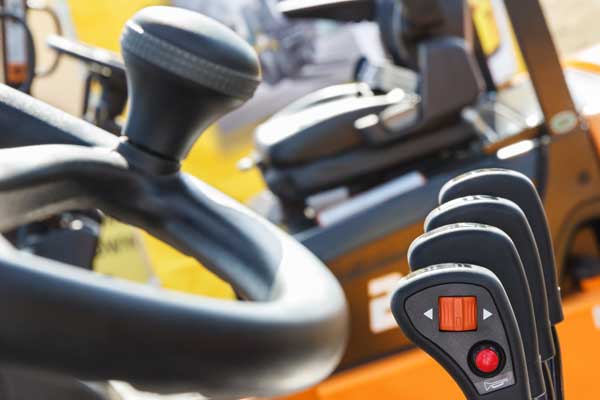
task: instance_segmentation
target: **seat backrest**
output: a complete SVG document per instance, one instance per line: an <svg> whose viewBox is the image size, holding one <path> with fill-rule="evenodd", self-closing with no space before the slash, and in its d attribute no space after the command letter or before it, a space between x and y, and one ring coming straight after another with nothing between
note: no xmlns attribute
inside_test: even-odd
<svg viewBox="0 0 600 400"><path fill-rule="evenodd" d="M276 166L282 167L310 163L326 157L331 157L364 146L379 146L431 132L459 122L463 108L474 103L484 88L481 73L473 56L470 38L472 30L466 0L377 0L378 13L394 20L390 20L390 27L395 29L400 57L410 63L418 73L416 95L406 92L398 97L393 94L399 90L391 90L388 95L356 95L329 101L316 102L306 107L300 112L284 112L257 128L256 145L263 167ZM390 32L382 24L382 32Z"/></svg>
<svg viewBox="0 0 600 400"><path fill-rule="evenodd" d="M397 64L403 64L417 71L420 77L417 93L420 97L418 107L418 119L401 107L396 110L392 107L382 113L376 118L370 118L370 124L362 124L362 136L372 145L380 145L429 132L459 121L464 108L475 103L485 88L483 77L473 51L473 26L467 0L404 0L396 1L380 0L381 28L382 36L388 35L386 46Z"/></svg>

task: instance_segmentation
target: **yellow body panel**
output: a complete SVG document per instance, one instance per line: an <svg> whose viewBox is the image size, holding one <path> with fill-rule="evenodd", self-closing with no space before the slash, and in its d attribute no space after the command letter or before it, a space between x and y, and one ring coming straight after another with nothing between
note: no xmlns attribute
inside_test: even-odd
<svg viewBox="0 0 600 400"><path fill-rule="evenodd" d="M138 230L107 217L102 223L95 263L95 270L101 273L126 279L138 282L153 282L155 278L143 243L143 238Z"/></svg>
<svg viewBox="0 0 600 400"><path fill-rule="evenodd" d="M137 11L143 7L155 5L166 5L170 1L162 0L129 0L125 1L115 0L69 0L68 3L70 12L75 26L78 39L90 44L114 51L120 51L119 40L122 29L127 20Z"/></svg>
<svg viewBox="0 0 600 400"><path fill-rule="evenodd" d="M496 21L496 17L490 0L470 0L469 3L471 7L474 23L478 32L484 53L487 55L493 54L499 47L501 43L501 36Z"/></svg>
<svg viewBox="0 0 600 400"><path fill-rule="evenodd" d="M506 58L508 57L513 58L514 68L505 72L509 75L513 76L525 71L526 67L513 30L509 24L505 23L507 16L504 14L505 10L501 0L469 0L469 4L471 8L474 24L485 55L490 59L494 57ZM502 47L506 47L507 51L497 54ZM506 82L495 82L500 86Z"/></svg>

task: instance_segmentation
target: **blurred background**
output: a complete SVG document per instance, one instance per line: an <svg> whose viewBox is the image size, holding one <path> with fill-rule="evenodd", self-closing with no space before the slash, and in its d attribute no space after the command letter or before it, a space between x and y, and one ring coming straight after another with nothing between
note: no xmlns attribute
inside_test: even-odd
<svg viewBox="0 0 600 400"><path fill-rule="evenodd" d="M563 55L568 55L597 43L600 38L600 26L597 22L600 15L600 0L542 0L541 2L544 8L559 49Z"/></svg>
<svg viewBox="0 0 600 400"><path fill-rule="evenodd" d="M113 50L118 51L118 35L126 19L142 5L166 3L159 1L145 1L131 0L126 2L117 0L49 0L50 4L61 11L61 17L72 22L71 29L67 28L66 34L88 43ZM600 41L600 0L541 0L560 52L563 56L567 56L592 45ZM71 113L78 114L81 102L84 74L81 64L66 58L61 61L56 73L36 81L33 91L35 96ZM54 56L48 51L44 38L54 29L51 19L42 14L31 13L32 27L42 66ZM205 0L186 0L178 2L190 8L201 7ZM229 1L219 0L215 3L225 4Z"/></svg>

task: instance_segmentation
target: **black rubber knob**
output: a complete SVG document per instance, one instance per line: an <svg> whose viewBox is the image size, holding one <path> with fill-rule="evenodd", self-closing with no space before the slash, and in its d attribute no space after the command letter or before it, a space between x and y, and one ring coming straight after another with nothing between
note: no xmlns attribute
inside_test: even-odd
<svg viewBox="0 0 600 400"><path fill-rule="evenodd" d="M179 8L158 6L146 8L136 14L125 26L121 40L122 51L127 69L129 91L131 95L130 112L124 131L129 143L145 151L169 160L179 161L185 157L203 130L222 115L240 106L253 95L260 82L260 65L255 51L240 37L222 24L200 14Z"/></svg>

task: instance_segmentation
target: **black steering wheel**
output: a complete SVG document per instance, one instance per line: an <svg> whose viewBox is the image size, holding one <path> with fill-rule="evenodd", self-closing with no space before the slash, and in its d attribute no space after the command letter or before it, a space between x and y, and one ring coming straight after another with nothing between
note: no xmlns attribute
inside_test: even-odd
<svg viewBox="0 0 600 400"><path fill-rule="evenodd" d="M273 396L305 388L325 378L338 364L345 346L348 326L346 301L338 282L320 261L286 234L215 189L179 171L179 165L201 133L215 119L246 102L259 84L260 70L255 53L245 42L219 23L190 11L167 7L150 7L139 12L125 27L122 42L131 99L130 114L121 139L5 86L0 89L0 190L0 232L60 212L75 209L97 208L124 222L135 225L194 258L232 284L244 301L225 301L177 293L112 279L15 250L5 241L0 242L0 349L2 363L48 370L91 380L118 379L155 391L197 391L210 397Z"/></svg>

